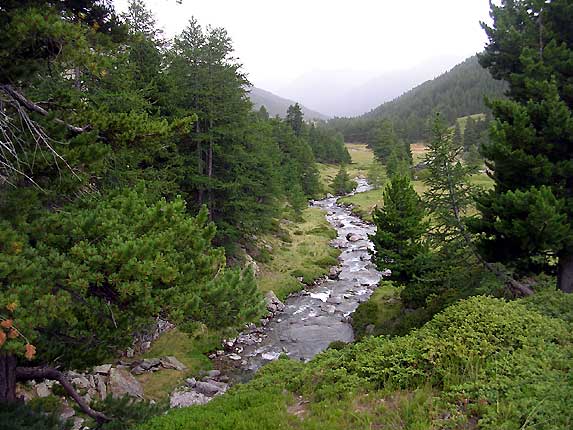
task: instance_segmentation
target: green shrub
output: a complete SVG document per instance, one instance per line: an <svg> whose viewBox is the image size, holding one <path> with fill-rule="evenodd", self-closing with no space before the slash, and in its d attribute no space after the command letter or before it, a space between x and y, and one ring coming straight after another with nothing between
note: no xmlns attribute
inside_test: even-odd
<svg viewBox="0 0 573 430"><path fill-rule="evenodd" d="M135 425L142 424L154 417L162 414L168 409L168 405L164 403L152 404L145 401L135 401L127 396L115 400L112 396L108 396L105 400L101 401L95 402L94 407L95 409L104 413L111 418L111 421L102 425L100 430L128 430L133 429Z"/></svg>
<svg viewBox="0 0 573 430"><path fill-rule="evenodd" d="M464 300L446 309L421 328L403 337L368 337L353 345L335 345L305 364L282 359L263 368L250 383L233 388L231 392L202 407L170 412L167 416L155 418L142 429L149 430L237 428L246 429L308 429L433 428L467 428L477 421L480 428L493 430L531 428L546 430L568 430L573 422L573 332L571 324L563 320L549 317L530 309L521 301L507 302L500 299L480 296ZM301 420L288 414L288 405L292 404L294 396L300 396L308 405L307 415Z"/></svg>
<svg viewBox="0 0 573 430"><path fill-rule="evenodd" d="M570 323L573 323L573 294L568 294L558 290L545 290L532 295L519 302L528 308L550 317L562 319Z"/></svg>
<svg viewBox="0 0 573 430"><path fill-rule="evenodd" d="M21 402L9 403L4 403L0 402L0 430L65 430L71 428L71 424L67 423L62 423L59 419L59 415L51 409L45 410L42 403L26 404Z"/></svg>
<svg viewBox="0 0 573 430"><path fill-rule="evenodd" d="M80 367L101 362L120 349L129 346L134 332L149 324L157 314L162 314L177 324L199 321L216 328L243 323L254 318L262 311L263 303L251 273L227 269L223 249L214 247L212 243L216 228L210 221L205 207L196 217L189 216L182 199L171 201L150 199L142 187L131 190L119 190L105 198L93 197L57 212L47 214L36 222L18 228L0 220L0 307L13 302L18 304L15 315L24 334L38 347L38 356L45 361L55 359L67 366Z"/></svg>

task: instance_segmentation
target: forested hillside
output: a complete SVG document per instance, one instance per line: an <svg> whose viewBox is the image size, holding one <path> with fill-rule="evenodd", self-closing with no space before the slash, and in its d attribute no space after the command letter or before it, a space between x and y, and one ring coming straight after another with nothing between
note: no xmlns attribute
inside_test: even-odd
<svg viewBox="0 0 573 430"><path fill-rule="evenodd" d="M425 82L392 101L383 104L369 112L356 118L336 118L328 122L331 127L343 133L347 141L370 143L374 138L375 130L380 120L390 120L399 136L409 142L414 142L427 139L429 135L429 123L435 113L439 112L448 124L453 125L456 119L464 116L486 112L485 97L496 98L502 97L507 87L506 82L494 80L488 71L479 65L477 57L474 56L433 80Z"/></svg>

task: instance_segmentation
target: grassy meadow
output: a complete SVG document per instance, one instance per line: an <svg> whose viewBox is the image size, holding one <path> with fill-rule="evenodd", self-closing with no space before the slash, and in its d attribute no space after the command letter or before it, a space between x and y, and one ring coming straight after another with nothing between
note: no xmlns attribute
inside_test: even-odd
<svg viewBox="0 0 573 430"><path fill-rule="evenodd" d="M383 204L383 187L370 191L342 198L341 203L353 205L353 212L368 221L372 221L371 214L375 206ZM374 157L372 151L364 144L346 144L352 157L352 163L348 169L352 177L361 176L367 176L368 169L374 161ZM414 166L422 161L426 152L426 146L422 143L416 143L411 145ZM492 181L485 173L480 173L473 176L472 182L476 185L487 188L492 186ZM418 194L421 195L428 189L421 179L414 176L413 185ZM328 180L328 176L322 176L323 172L327 172L327 167L321 167L321 176L324 181ZM328 169L334 170L336 175L337 167L328 165Z"/></svg>

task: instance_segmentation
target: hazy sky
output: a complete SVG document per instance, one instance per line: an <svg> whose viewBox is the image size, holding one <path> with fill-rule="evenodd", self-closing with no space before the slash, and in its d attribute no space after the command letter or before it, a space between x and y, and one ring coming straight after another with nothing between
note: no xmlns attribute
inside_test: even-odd
<svg viewBox="0 0 573 430"><path fill-rule="evenodd" d="M185 27L190 17L195 16L201 24L225 27L233 40L236 52L253 84L274 92L307 71L332 70L386 71L406 69L428 60L443 57L449 60L444 62L450 67L452 58L463 59L481 50L487 40L479 24L479 20L488 20L489 0L355 0L351 1L331 0L244 0L183 0L181 5L174 0L146 0L148 7L154 12L159 24L169 36L175 35ZM114 0L118 11L126 10L127 0Z"/></svg>

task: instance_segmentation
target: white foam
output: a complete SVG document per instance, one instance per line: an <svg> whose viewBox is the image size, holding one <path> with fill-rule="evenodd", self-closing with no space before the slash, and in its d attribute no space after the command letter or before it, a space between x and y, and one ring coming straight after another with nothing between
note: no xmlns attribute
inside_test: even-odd
<svg viewBox="0 0 573 430"><path fill-rule="evenodd" d="M322 293L310 293L310 295L312 298L321 300L322 302L326 302L329 297L330 297L330 293L328 292L324 292Z"/></svg>

